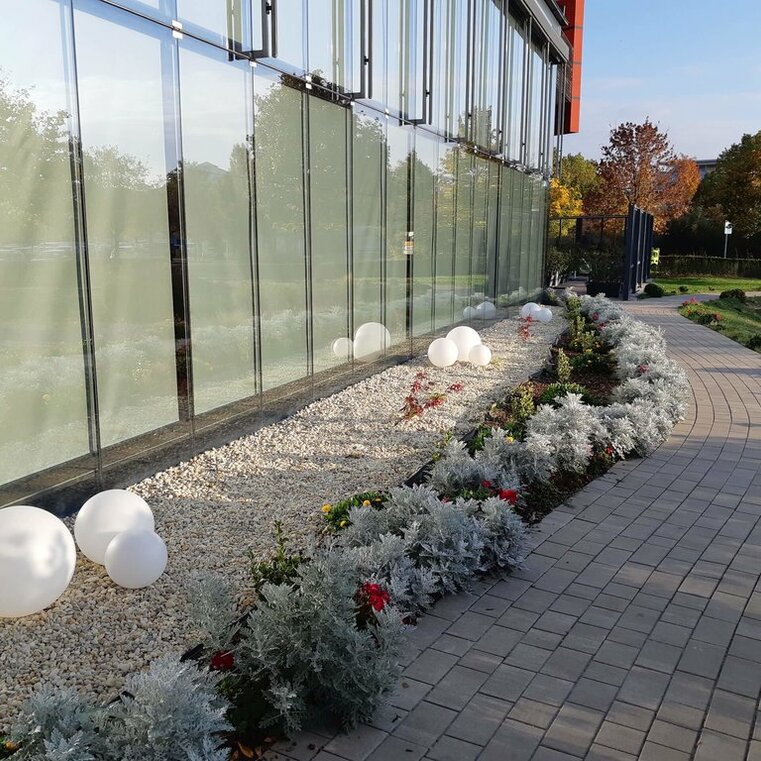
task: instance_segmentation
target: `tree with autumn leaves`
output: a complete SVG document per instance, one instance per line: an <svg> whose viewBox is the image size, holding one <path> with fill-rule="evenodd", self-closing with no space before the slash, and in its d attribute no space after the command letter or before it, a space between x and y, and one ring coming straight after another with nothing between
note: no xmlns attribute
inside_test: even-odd
<svg viewBox="0 0 761 761"><path fill-rule="evenodd" d="M667 135L648 119L641 124L626 122L612 130L608 144L602 148L602 157L598 165L598 183L585 199L584 208L587 215L625 214L630 203L654 215L656 232L664 230L670 221L682 216L688 209L700 183L699 170L694 160L675 153Z"/></svg>

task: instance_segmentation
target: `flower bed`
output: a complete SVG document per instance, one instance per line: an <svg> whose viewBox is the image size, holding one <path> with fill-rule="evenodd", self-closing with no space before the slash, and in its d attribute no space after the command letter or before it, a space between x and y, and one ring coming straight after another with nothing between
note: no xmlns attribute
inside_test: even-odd
<svg viewBox="0 0 761 761"><path fill-rule="evenodd" d="M470 446L453 438L442 446L424 483L359 496L323 509L327 532L301 554L289 553L283 536L273 562L254 564L259 598L254 608L240 619L224 581L216 577L197 577L194 586L194 618L208 668L174 660L159 661L148 673L132 677L120 699L106 708L86 704L73 693L41 693L26 707L11 737L22 746L14 755L18 760L115 758L220 760L231 755L247 756L266 733L291 732L327 713L347 727L370 717L398 675L404 628L441 596L467 588L477 574L508 570L521 562L526 528L518 513L531 518L536 493L604 467L629 454L647 454L660 444L683 412L687 389L684 373L666 357L661 334L629 318L620 308L599 297L568 301L572 325L566 352L555 354L552 373L557 376L550 403L535 405L551 384L532 394L524 389L490 412L489 421ZM567 384L609 372L619 383L595 386L597 405L586 404Z"/></svg>

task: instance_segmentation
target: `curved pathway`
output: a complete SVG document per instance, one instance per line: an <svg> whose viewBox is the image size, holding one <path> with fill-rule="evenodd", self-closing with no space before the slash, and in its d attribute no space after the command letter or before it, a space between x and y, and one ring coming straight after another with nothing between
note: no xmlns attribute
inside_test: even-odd
<svg viewBox="0 0 761 761"><path fill-rule="evenodd" d="M532 540L533 551L524 569L504 581L482 585L475 594L444 598L412 633L408 667L389 705L371 725L333 738L308 733L270 753L267 758L327 761L574 761L746 761L761 761L761 581L761 356L704 327L688 322L674 310L684 297L627 304L639 319L664 327L670 354L687 369L694 394L686 419L652 457L620 463L544 520Z"/></svg>

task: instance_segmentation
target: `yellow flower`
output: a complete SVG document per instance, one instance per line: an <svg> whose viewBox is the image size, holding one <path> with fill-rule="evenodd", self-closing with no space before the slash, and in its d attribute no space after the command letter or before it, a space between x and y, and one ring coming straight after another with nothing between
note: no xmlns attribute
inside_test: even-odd
<svg viewBox="0 0 761 761"><path fill-rule="evenodd" d="M515 440L512 436L508 435L506 436L505 437L505 441L508 443L513 443Z"/></svg>
<svg viewBox="0 0 761 761"><path fill-rule="evenodd" d="M331 512L332 508L333 507L329 504L324 504L321 509L324 514L327 514Z"/></svg>
<svg viewBox="0 0 761 761"><path fill-rule="evenodd" d="M346 520L342 520L339 525L341 527L345 527L348 523L348 521Z"/></svg>
<svg viewBox="0 0 761 761"><path fill-rule="evenodd" d="M9 740L8 740L3 743L3 747L5 750L13 752L18 750L20 746L13 742Z"/></svg>
<svg viewBox="0 0 761 761"><path fill-rule="evenodd" d="M371 504L370 500L365 499L362 503L363 504L361 505L366 507L371 505Z"/></svg>

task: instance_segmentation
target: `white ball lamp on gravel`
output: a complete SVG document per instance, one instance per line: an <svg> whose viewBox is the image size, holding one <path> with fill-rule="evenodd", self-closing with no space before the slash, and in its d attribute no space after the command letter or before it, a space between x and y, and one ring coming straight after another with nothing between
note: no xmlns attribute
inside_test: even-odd
<svg viewBox="0 0 761 761"><path fill-rule="evenodd" d="M468 320L475 319L478 314L477 307L467 306L463 311L463 315L464 319Z"/></svg>
<svg viewBox="0 0 761 761"><path fill-rule="evenodd" d="M82 552L92 561L101 565L105 564L106 549L111 541L116 535L128 530L143 530L152 532L154 528L154 517L148 504L139 496L125 490L112 489L103 491L88 499L79 511L75 520L74 532L77 544Z"/></svg>
<svg viewBox="0 0 761 761"><path fill-rule="evenodd" d="M481 339L477 331L467 326L459 326L449 331L446 337L451 340L457 345L458 351L458 360L464 362L468 362L470 352L473 347L481 343Z"/></svg>
<svg viewBox="0 0 761 761"><path fill-rule="evenodd" d="M528 302L523 305L520 311L520 317L525 318L531 316L535 318L535 312L542 308L534 302Z"/></svg>
<svg viewBox="0 0 761 761"><path fill-rule="evenodd" d="M430 345L428 349L428 357L430 361L434 366L442 368L454 365L458 358L459 351L458 346L454 341L448 338L436 338Z"/></svg>
<svg viewBox="0 0 761 761"><path fill-rule="evenodd" d="M542 323L547 323L551 321L553 316L552 312L548 307L542 307L535 311L533 315L535 319Z"/></svg>
<svg viewBox="0 0 761 761"><path fill-rule="evenodd" d="M137 529L125 531L115 536L109 543L105 553L105 567L110 578L119 586L134 589L146 587L158 580L165 570L167 563L167 549L163 540L154 531Z"/></svg>
<svg viewBox="0 0 761 761"><path fill-rule="evenodd" d="M391 335L389 331L383 324L376 322L369 322L363 324L357 329L353 343L355 359L369 361L378 357L391 345Z"/></svg>
<svg viewBox="0 0 761 761"><path fill-rule="evenodd" d="M12 506L0 510L0 617L22 617L42 611L58 599L67 588L74 574L76 559L76 548L70 532L62 521L45 510L30 506Z"/></svg>
<svg viewBox="0 0 761 761"><path fill-rule="evenodd" d="M485 367L491 362L492 356L491 350L485 344L479 344L471 348L469 355L469 361L473 364L480 367Z"/></svg>

